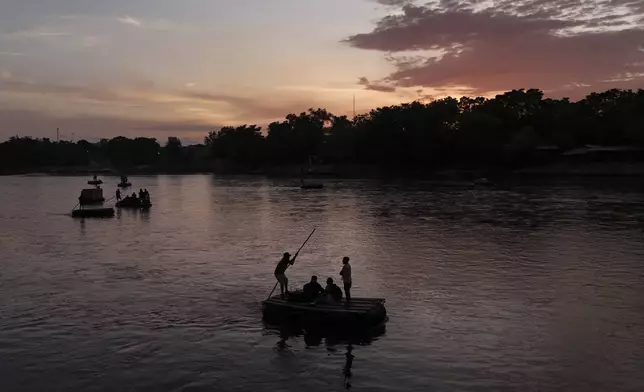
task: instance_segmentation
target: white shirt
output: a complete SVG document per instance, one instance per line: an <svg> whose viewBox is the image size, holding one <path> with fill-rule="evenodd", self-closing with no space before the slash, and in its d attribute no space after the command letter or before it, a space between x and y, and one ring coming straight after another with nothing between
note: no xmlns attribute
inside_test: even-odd
<svg viewBox="0 0 644 392"><path fill-rule="evenodd" d="M352 282L351 273L351 267L349 263L348 263L344 265L340 273L341 276L344 283L350 283Z"/></svg>

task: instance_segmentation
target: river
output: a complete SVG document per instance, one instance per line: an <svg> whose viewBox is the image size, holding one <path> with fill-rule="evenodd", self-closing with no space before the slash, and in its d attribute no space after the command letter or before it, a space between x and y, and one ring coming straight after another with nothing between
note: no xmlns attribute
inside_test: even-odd
<svg viewBox="0 0 644 392"><path fill-rule="evenodd" d="M0 176L0 378L3 391L341 391L349 381L354 391L644 391L644 187L633 180L558 182L512 182L479 188L466 183L356 180L328 180L323 190L300 191L296 180L249 177L180 176L131 177L135 189L148 188L154 205L149 212L121 211L111 220L78 220L67 216L87 179L82 177ZM283 251L295 251L314 226L318 229L288 274L292 284L300 286L312 275L337 277L343 255L352 257L354 296L385 297L390 319L385 333L360 342L280 331L262 324L260 303L275 284L272 272ZM353 360L350 377L343 372L350 343ZM106 178L106 195L112 197L117 178Z"/></svg>

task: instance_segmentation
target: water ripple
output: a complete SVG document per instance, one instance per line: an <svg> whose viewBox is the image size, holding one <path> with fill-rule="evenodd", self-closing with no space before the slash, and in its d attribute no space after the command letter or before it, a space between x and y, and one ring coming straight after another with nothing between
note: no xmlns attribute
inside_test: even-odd
<svg viewBox="0 0 644 392"><path fill-rule="evenodd" d="M150 190L155 204L151 212L122 211L112 220L77 221L64 215L73 205L83 178L45 177L0 177L0 246L3 264L0 273L0 347L2 391L195 391L218 390L330 391L344 389L347 351L355 355L351 384L357 391L600 391L644 391L644 242L642 238L644 194L625 182L528 184L509 183L481 190L464 183L330 180L321 192L302 192L294 181L243 177L179 176L133 177L136 186ZM274 285L272 270L282 251L294 251L314 225L318 230L288 275L293 284L300 285L312 274L337 277L342 256L351 255L354 274L354 295L386 297L390 320L385 335L356 339L264 326L259 305ZM109 193L119 179L112 179L104 186ZM22 196L41 190L30 203Z"/></svg>

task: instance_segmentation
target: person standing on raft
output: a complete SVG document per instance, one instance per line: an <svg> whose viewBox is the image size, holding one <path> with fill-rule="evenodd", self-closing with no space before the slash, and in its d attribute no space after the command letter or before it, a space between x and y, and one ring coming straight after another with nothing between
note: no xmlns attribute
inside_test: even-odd
<svg viewBox="0 0 644 392"><path fill-rule="evenodd" d="M342 269L339 274L342 278L344 285L345 296L347 303L351 301L351 295L350 291L352 286L351 265L349 264L350 258L345 256L342 261L343 265Z"/></svg>
<svg viewBox="0 0 644 392"><path fill-rule="evenodd" d="M298 254L297 252L291 260L289 252L284 252L282 259L278 263L275 269L274 273L276 278L280 285L281 294L281 298L284 299L285 294L288 294L288 280L285 274L285 272L289 265L293 265Z"/></svg>

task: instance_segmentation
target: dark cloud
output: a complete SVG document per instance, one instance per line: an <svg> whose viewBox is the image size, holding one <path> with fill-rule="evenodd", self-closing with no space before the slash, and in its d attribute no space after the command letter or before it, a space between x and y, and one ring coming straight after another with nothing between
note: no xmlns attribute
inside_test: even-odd
<svg viewBox="0 0 644 392"><path fill-rule="evenodd" d="M372 83L365 77L360 77L358 83L360 85L364 86L366 90L376 91L383 92L393 92L397 89L396 88L395 86L388 85L380 83Z"/></svg>
<svg viewBox="0 0 644 392"><path fill-rule="evenodd" d="M413 3L413 0L372 0L375 2L382 5L399 7L408 4Z"/></svg>
<svg viewBox="0 0 644 392"><path fill-rule="evenodd" d="M354 35L345 41L358 48L397 52L401 51L450 49L455 45L467 45L482 41L495 40L501 37L546 33L558 29L576 26L571 22L556 20L537 19L526 17L497 14L487 11L480 12L460 11L439 12L421 7L404 7L405 14L385 18L379 22L377 28L370 33Z"/></svg>
<svg viewBox="0 0 644 392"><path fill-rule="evenodd" d="M410 87L418 86L435 89L448 89L452 87L468 87L471 94L478 94L524 87L542 88L554 95L565 93L574 96L588 87L576 89L569 86L610 87L610 81L631 87L641 87L644 83L644 53L641 48L644 41L644 30L637 23L642 20L644 1L610 0L585 1L579 0L528 0L488 2L478 1L440 0L421 6L402 3L399 11L378 21L373 31L348 37L345 42L357 48L384 52L396 69L383 80L387 86ZM382 81L375 81L368 85L379 85Z"/></svg>

